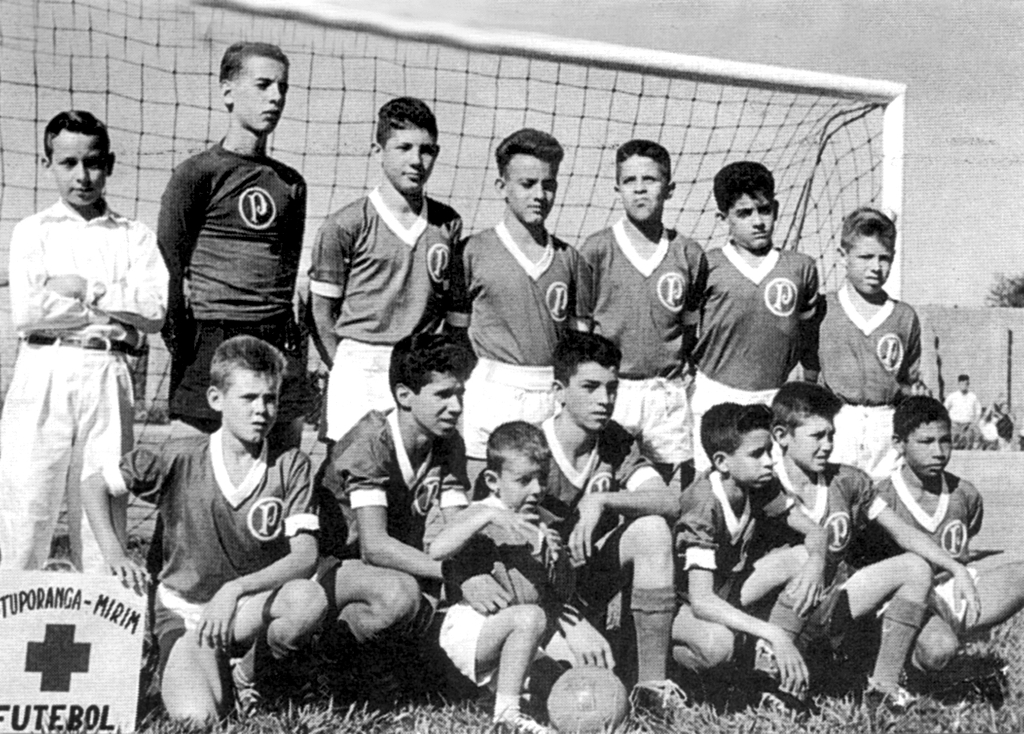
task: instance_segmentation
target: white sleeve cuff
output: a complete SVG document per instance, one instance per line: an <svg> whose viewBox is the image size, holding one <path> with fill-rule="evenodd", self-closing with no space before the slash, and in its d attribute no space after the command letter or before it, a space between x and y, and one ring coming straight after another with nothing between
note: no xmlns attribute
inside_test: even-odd
<svg viewBox="0 0 1024 734"><path fill-rule="evenodd" d="M302 513L287 517L284 521L284 532L286 537L292 537L301 531L307 531L314 532L320 529L320 525L318 516L312 513Z"/></svg>
<svg viewBox="0 0 1024 734"><path fill-rule="evenodd" d="M684 570L689 570L692 568L699 568L712 571L717 570L714 550L709 548L691 547L686 549Z"/></svg>
<svg viewBox="0 0 1024 734"><path fill-rule="evenodd" d="M440 497L440 508L443 509L451 507L464 507L469 505L469 500L465 491L458 489L451 489L442 493Z"/></svg>
<svg viewBox="0 0 1024 734"><path fill-rule="evenodd" d="M335 284L312 280L309 286L310 292L323 297L336 299L342 297L344 293L342 286Z"/></svg>
<svg viewBox="0 0 1024 734"><path fill-rule="evenodd" d="M128 489L125 482L118 463L108 463L103 468L101 474L106 485L108 494L114 497L121 497L128 494Z"/></svg>
<svg viewBox="0 0 1024 734"><path fill-rule="evenodd" d="M870 505L867 512L867 516L869 520L875 520L888 505L882 497L876 497Z"/></svg>
<svg viewBox="0 0 1024 734"><path fill-rule="evenodd" d="M356 489L349 493L349 501L350 505L353 510L363 507L369 507L373 506L386 507L388 506L386 491L377 489Z"/></svg>
<svg viewBox="0 0 1024 734"><path fill-rule="evenodd" d="M628 478L626 482L626 487L627 491L633 491L651 479L661 479L661 477L653 467L649 466L642 466L632 473Z"/></svg>

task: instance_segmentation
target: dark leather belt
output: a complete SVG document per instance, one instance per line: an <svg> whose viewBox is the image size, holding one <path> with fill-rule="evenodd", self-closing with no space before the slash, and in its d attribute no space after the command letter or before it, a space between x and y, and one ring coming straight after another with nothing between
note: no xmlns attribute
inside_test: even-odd
<svg viewBox="0 0 1024 734"><path fill-rule="evenodd" d="M126 343L96 336L84 336L72 335L59 337L40 334L29 334L21 338L26 344L40 346L58 344L62 346L69 346L92 350L122 353L131 356L141 356L146 351L131 346Z"/></svg>

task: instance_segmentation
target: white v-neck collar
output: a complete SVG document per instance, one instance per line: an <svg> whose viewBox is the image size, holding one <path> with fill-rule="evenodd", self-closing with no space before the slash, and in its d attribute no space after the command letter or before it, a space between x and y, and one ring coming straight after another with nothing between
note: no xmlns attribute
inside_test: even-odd
<svg viewBox="0 0 1024 734"><path fill-rule="evenodd" d="M415 222L407 229L390 209L380 193L379 189L375 188L368 196L371 203L386 226L409 247L414 247L427 227L427 212L428 200L424 197L423 206Z"/></svg>
<svg viewBox="0 0 1024 734"><path fill-rule="evenodd" d="M760 284L763 280L775 267L780 257L779 250L773 248L765 257L761 264L756 268L751 267L742 257L733 243L729 242L721 248L725 256L742 275L756 285Z"/></svg>
<svg viewBox="0 0 1024 734"><path fill-rule="evenodd" d="M667 229L663 227L662 235L653 254L647 259L642 258L629 236L625 228L625 220L621 219L612 226L613 235L620 249L629 261L645 278L650 276L662 262L667 254L669 245L667 235Z"/></svg>
<svg viewBox="0 0 1024 734"><path fill-rule="evenodd" d="M432 451L428 453L420 467L414 468L405 448L399 426L397 409L391 411L387 417L387 421L395 448L395 452L403 480L407 487L411 488L421 479L430 463Z"/></svg>
<svg viewBox="0 0 1024 734"><path fill-rule="evenodd" d="M950 495L948 487L944 479L942 488L935 511L931 516L926 512L912 495L902 474L902 469L898 468L891 476L894 487L899 498L911 513L915 520L929 533L934 533L945 517L948 510Z"/></svg>
<svg viewBox="0 0 1024 734"><path fill-rule="evenodd" d="M546 438L554 461L569 482L579 489L585 489L588 481L599 463L598 443L593 449L582 471L577 471L573 463L565 453L560 442L555 433L554 416L543 421L542 428Z"/></svg>
<svg viewBox="0 0 1024 734"><path fill-rule="evenodd" d="M224 460L223 447L223 428L210 435L209 444L210 457L215 480L222 494L233 508L237 508L252 495L264 478L268 469L267 460L268 450L266 441L264 441L260 455L253 463L242 482L236 487L231 480Z"/></svg>
<svg viewBox="0 0 1024 734"><path fill-rule="evenodd" d="M815 485L815 501L812 509L803 499L803 495L798 491L789 476L784 457L775 466L775 473L785 490L800 502L806 514L819 525L824 518L827 509L828 491L828 486L823 480L822 473L818 474Z"/></svg>
<svg viewBox="0 0 1024 734"><path fill-rule="evenodd" d="M837 293L837 297L845 313L850 320L865 336L869 336L872 332L884 323L892 313L895 307L894 299L888 298L884 304L870 319L866 319L858 312L851 299L848 289L848 283L844 283Z"/></svg>
<svg viewBox="0 0 1024 734"><path fill-rule="evenodd" d="M553 261L554 256L549 233L545 233L544 253L537 263L530 260L515 241L503 221L500 221L494 228L499 240L505 247L532 280L537 281L549 267Z"/></svg>
<svg viewBox="0 0 1024 734"><path fill-rule="evenodd" d="M740 518L736 517L725 491L720 473L713 470L709 476L711 488L722 509L727 529L730 534L731 544L735 544L742 536L751 518L751 505L749 497L745 498L744 509Z"/></svg>

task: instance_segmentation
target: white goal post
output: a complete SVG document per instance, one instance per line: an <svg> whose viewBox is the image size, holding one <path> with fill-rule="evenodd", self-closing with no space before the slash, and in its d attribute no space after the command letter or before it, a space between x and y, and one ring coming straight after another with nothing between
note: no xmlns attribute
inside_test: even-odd
<svg viewBox="0 0 1024 734"><path fill-rule="evenodd" d="M881 147L877 162L877 189L865 200L844 201L847 210L830 211L835 227L826 239L831 246L837 243L837 227L845 212L861 204L872 203L899 217L902 209L903 143L905 84L709 58L580 39L562 38L541 34L477 28L358 9L348 2L327 0L198 0L197 4L307 22L402 41L429 44L489 56L512 57L554 64L635 74L640 77L685 80L691 83L832 99L879 106L881 113ZM836 286L835 259L819 244L801 246L802 224L791 226L784 246L796 247L819 257L825 284ZM902 249L899 245L888 287L891 296L900 297ZM803 196L814 197L815 167L800 184L810 189ZM822 149L836 132L824 126L818 132ZM690 232L702 239L699 226ZM574 141L562 141L570 148Z"/></svg>

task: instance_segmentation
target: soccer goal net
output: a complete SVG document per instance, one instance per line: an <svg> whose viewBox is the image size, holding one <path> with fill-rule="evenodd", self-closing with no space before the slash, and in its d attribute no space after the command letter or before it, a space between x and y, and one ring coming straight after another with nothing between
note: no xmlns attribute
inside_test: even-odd
<svg viewBox="0 0 1024 734"><path fill-rule="evenodd" d="M621 217L613 189L615 148L640 136L661 142L672 154L676 192L666 211L667 223L711 248L725 236L715 214L711 178L726 163L747 158L764 162L775 174L781 210L776 242L816 257L825 287L834 289L841 275L836 256L840 219L856 206L871 203L899 212L902 193L902 85L707 59L577 40L465 28L344 11L332 2L303 0L233 0L216 7L131 0L4 0L0 31L0 244L6 249L14 223L55 200L54 188L40 165L42 127L53 114L67 108L86 108L108 122L118 163L107 185L113 208L156 227L160 196L173 167L218 139L227 127L216 76L221 54L235 40L262 40L279 44L291 58L291 89L284 118L271 140L270 153L302 172L309 183L307 246L324 215L366 192L380 174L369 153L377 108L391 97L410 94L428 101L439 119L441 154L428 190L460 211L469 232L494 225L502 210L493 188L495 144L518 127L529 126L552 132L566 148L556 207L549 221L551 230L572 244ZM165 361L156 343L148 368L144 397L157 405L166 400ZM0 370L6 387L16 346L9 319Z"/></svg>

